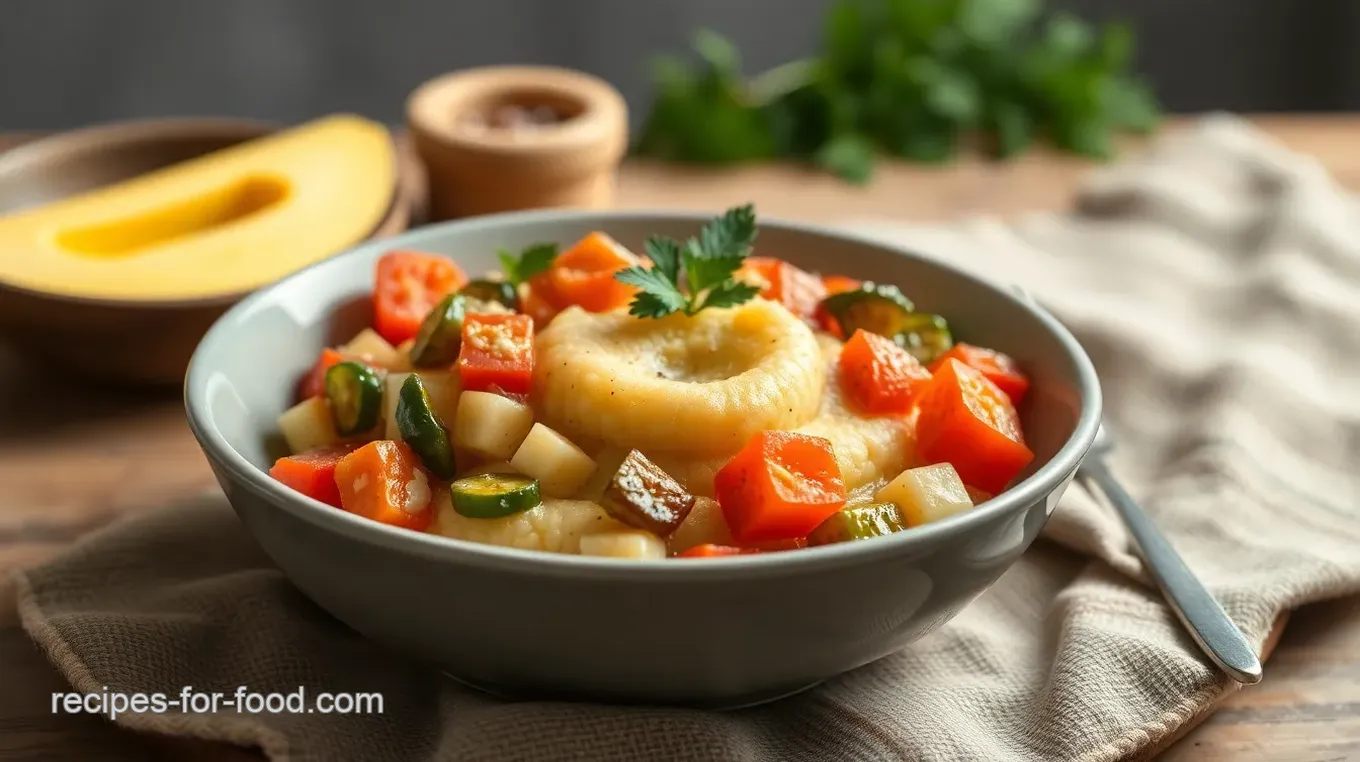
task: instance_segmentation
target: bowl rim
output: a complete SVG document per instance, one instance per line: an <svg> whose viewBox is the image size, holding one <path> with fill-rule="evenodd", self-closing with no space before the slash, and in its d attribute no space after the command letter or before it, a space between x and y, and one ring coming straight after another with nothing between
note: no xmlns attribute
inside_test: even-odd
<svg viewBox="0 0 1360 762"><path fill-rule="evenodd" d="M483 544L389 526L354 515L291 490L255 466L229 444L206 412L205 396L211 377L205 359L214 344L228 340L228 323L270 297L274 289L307 278L311 269L376 248L419 248L424 241L473 230L592 217L605 226L617 221L659 220L700 224L712 218L712 212L665 209L618 209L594 211L553 209L500 213L428 225L391 238L367 242L295 272L239 301L214 323L195 350L185 377L184 397L189 426L208 458L231 476L233 484L304 521L363 542L425 558L517 573L643 581L671 581L705 578L755 578L869 563L884 557L916 554L939 540L960 536L992 519L1044 499L1074 473L1095 439L1102 412L1102 393L1094 365L1075 337L1052 315L1021 290L1013 291L942 260L927 257L877 238L834 227L771 217L760 220L760 228L846 241L878 248L946 269L1033 314L1065 350L1076 371L1076 386L1083 399L1073 432L1050 460L1022 481L970 511L873 541L811 547L792 552L764 553L707 559L702 563L681 563L673 559L633 560L538 552Z"/></svg>

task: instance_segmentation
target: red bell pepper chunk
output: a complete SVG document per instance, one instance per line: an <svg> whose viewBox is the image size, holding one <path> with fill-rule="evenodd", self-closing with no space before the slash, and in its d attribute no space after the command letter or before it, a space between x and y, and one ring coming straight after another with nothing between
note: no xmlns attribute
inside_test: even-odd
<svg viewBox="0 0 1360 762"><path fill-rule="evenodd" d="M942 363L930 382L918 397L919 414L916 433L918 454L928 463L948 462L953 465L965 485L992 494L1000 493L1033 459L1033 453L1024 443L1018 416L1008 397L979 371L951 357Z"/></svg>
<svg viewBox="0 0 1360 762"><path fill-rule="evenodd" d="M531 317L520 314L473 314L466 317L462 332L460 353L457 363L463 390L492 391L494 387L510 395L529 394L534 366L533 338L535 326Z"/></svg>
<svg viewBox="0 0 1360 762"><path fill-rule="evenodd" d="M744 545L804 537L845 504L846 489L829 441L823 438L787 431L765 431L757 434L716 474L714 491L735 540Z"/></svg>
<svg viewBox="0 0 1360 762"><path fill-rule="evenodd" d="M348 446L336 446L313 450L280 458L269 471L271 477L298 492L338 508L342 507L340 492L336 484L335 475L337 465L353 448Z"/></svg>
<svg viewBox="0 0 1360 762"><path fill-rule="evenodd" d="M457 264L443 256L415 251L392 251L383 255L377 262L374 295L374 329L385 339L394 346L414 337L424 319L433 307L447 295L460 289L469 281L467 275Z"/></svg>
<svg viewBox="0 0 1360 762"><path fill-rule="evenodd" d="M931 373L911 355L888 338L858 329L843 348L838 363L838 377L841 390L853 409L865 416L905 415L910 411L914 400L920 389L931 380Z"/></svg>
<svg viewBox="0 0 1360 762"><path fill-rule="evenodd" d="M1006 394L1013 405L1019 405L1029 389L1030 383L1028 379L1019 369L1015 361L1007 355L997 351L963 343L958 343L937 358L932 364L932 371L942 366L947 359L953 358L977 370Z"/></svg>

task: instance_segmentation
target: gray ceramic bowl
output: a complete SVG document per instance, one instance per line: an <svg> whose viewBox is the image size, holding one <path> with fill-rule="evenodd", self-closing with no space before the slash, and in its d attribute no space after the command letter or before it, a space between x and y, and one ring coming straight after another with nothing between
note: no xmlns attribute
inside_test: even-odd
<svg viewBox="0 0 1360 762"><path fill-rule="evenodd" d="M369 321L367 302L376 257L392 248L414 248L448 254L473 274L495 268L495 249L548 241L569 242L600 228L639 250L646 235L692 236L705 217L670 213L548 211L497 215L427 227L323 261L239 302L209 331L193 357L185 385L189 421L232 505L251 534L298 588L344 623L379 643L428 662L467 683L501 695L738 706L789 694L892 653L943 624L996 580L1036 537L1093 441L1100 414L1100 390L1092 365L1071 334L1027 299L939 263L836 232L785 223L763 224L757 248L813 269L899 284L923 309L946 314L960 337L1013 354L1031 375L1033 384L1021 414L1036 463L1018 486L965 514L883 539L786 552L697 561L630 561L537 553L480 545L383 526L306 498L269 479L267 442L301 375L324 344L346 339Z"/></svg>

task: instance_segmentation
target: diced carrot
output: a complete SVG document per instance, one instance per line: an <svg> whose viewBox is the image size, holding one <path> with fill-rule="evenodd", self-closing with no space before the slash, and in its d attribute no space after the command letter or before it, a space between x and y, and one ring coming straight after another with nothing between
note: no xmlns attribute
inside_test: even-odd
<svg viewBox="0 0 1360 762"><path fill-rule="evenodd" d="M765 431L757 434L715 476L715 494L734 538L742 545L804 537L846 502L846 490L830 442L823 438L787 431Z"/></svg>
<svg viewBox="0 0 1360 762"><path fill-rule="evenodd" d="M343 510L386 524L423 532L432 522L434 511L431 507L433 486L429 477L419 466L417 457L406 443L387 440L378 440L367 444L344 456L335 468L334 477Z"/></svg>
<svg viewBox="0 0 1360 762"><path fill-rule="evenodd" d="M928 463L951 463L965 484L991 494L1000 493L1034 457L1024 442L1017 413L1006 395L980 372L950 357L941 364L931 381L918 396L917 444L918 454Z"/></svg>
<svg viewBox="0 0 1360 762"><path fill-rule="evenodd" d="M910 411L914 398L931 378L931 374L920 362L890 339L861 329L856 331L843 347L838 363L838 377L841 390L853 409L865 416L905 415Z"/></svg>
<svg viewBox="0 0 1360 762"><path fill-rule="evenodd" d="M422 252L401 250L389 252L380 257L377 263L374 296L374 329L391 344L396 345L415 336L422 322L431 309L448 294L461 288L469 281L466 273L454 262L442 256Z"/></svg>
<svg viewBox="0 0 1360 762"><path fill-rule="evenodd" d="M487 391L497 386L502 393L517 394L529 394L534 364L533 342L534 328L532 318L521 314L479 314L467 316L464 323L457 366L463 390Z"/></svg>
<svg viewBox="0 0 1360 762"><path fill-rule="evenodd" d="M812 318L820 301L827 295L821 278L779 259L768 257L751 256L745 259L737 275L739 279L761 288L760 296L764 298L781 304L798 317Z"/></svg>
<svg viewBox="0 0 1360 762"><path fill-rule="evenodd" d="M561 306L577 305L588 311L595 312L609 311L628 304L637 292L636 288L616 280L614 276L618 271L641 264L638 258L606 234L599 232L592 232L556 258L548 271L556 298Z"/></svg>
<svg viewBox="0 0 1360 762"><path fill-rule="evenodd" d="M955 359L979 371L1006 394L1014 405L1019 405L1029 389L1029 380L1020 370L1017 364L1010 356L997 351L964 343L958 343L937 358L932 365L932 370L939 367L949 358Z"/></svg>
<svg viewBox="0 0 1360 762"><path fill-rule="evenodd" d="M292 489L329 505L341 508L341 496L335 480L336 465L353 449L349 445L322 448L280 458L270 470L270 476Z"/></svg>
<svg viewBox="0 0 1360 762"><path fill-rule="evenodd" d="M553 289L550 273L544 272L530 278L522 287L521 302L522 312L532 318L536 327L541 330L550 322L563 307Z"/></svg>
<svg viewBox="0 0 1360 762"><path fill-rule="evenodd" d="M324 395L324 381L326 373L330 367L337 364L345 359L342 354L332 348L324 348L313 367L302 379L299 388L298 399L306 399L311 397Z"/></svg>
<svg viewBox="0 0 1360 762"><path fill-rule="evenodd" d="M675 558L705 558L724 557L760 553L759 549L710 544L701 544L688 549L676 555Z"/></svg>
<svg viewBox="0 0 1360 762"><path fill-rule="evenodd" d="M859 280L840 275L822 276L823 289L827 297L835 294L860 288L863 283ZM844 338L839 326L834 318L824 310L819 302L814 314L815 321L821 329L839 338Z"/></svg>

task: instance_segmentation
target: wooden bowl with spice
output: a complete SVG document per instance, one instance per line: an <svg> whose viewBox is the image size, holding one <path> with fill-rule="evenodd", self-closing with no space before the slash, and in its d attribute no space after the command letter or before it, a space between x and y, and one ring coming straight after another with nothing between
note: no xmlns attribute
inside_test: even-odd
<svg viewBox="0 0 1360 762"><path fill-rule="evenodd" d="M592 75L559 68L526 66L476 68L448 74L427 82L412 93L407 104L408 127L416 149L427 169L430 195L430 215L436 220L540 207L602 208L612 204L617 168L628 145L628 115L624 98L612 85Z"/></svg>

